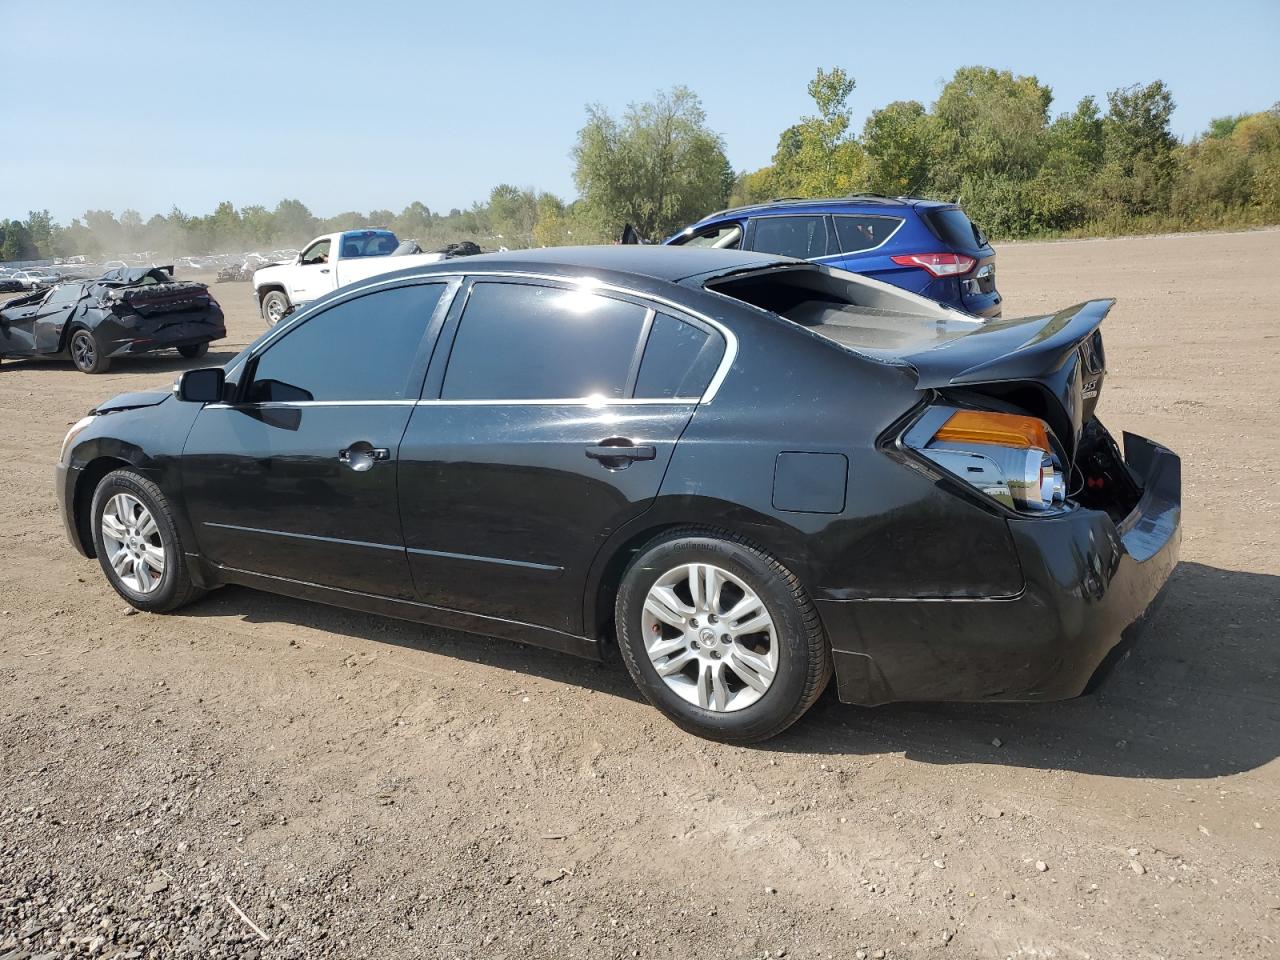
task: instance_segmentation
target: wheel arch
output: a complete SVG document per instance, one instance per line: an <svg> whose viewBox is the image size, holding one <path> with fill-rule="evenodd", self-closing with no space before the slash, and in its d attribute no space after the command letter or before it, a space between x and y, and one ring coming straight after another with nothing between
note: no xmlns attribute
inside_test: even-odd
<svg viewBox="0 0 1280 960"><path fill-rule="evenodd" d="M620 528L601 546L589 571L585 587L583 616L586 635L597 638L613 638L614 602L623 574L645 544L669 531L681 528L700 528L708 533L742 538L773 556L795 574L803 584L812 585L813 559L805 545L802 532L774 518L739 505L710 498L682 496L660 501L639 517Z"/></svg>
<svg viewBox="0 0 1280 960"><path fill-rule="evenodd" d="M283 283L276 281L269 281L256 290L258 300L260 308L265 300L267 295L273 292L278 292L282 294L288 302L292 305L287 289Z"/></svg>
<svg viewBox="0 0 1280 960"><path fill-rule="evenodd" d="M115 470L136 465L117 454L103 454L92 459L81 469L76 481L72 504L73 528L83 552L89 557L96 557L96 549L92 533L91 508L94 494L98 486L106 476Z"/></svg>

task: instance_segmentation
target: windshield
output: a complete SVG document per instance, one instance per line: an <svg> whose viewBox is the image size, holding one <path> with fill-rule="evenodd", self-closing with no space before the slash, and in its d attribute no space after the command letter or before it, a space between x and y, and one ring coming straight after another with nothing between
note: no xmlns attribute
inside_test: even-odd
<svg viewBox="0 0 1280 960"><path fill-rule="evenodd" d="M362 231L344 234L342 238L341 257L347 259L391 255L399 244L395 235L388 231Z"/></svg>

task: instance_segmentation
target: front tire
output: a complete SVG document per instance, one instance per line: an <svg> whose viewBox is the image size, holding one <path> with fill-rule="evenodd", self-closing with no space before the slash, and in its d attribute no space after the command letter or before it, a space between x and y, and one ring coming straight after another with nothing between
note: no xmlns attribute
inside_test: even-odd
<svg viewBox="0 0 1280 960"><path fill-rule="evenodd" d="M73 331L68 348L72 362L82 373L95 374L106 372L109 368L111 361L105 354L93 332L83 327Z"/></svg>
<svg viewBox="0 0 1280 960"><path fill-rule="evenodd" d="M195 359L204 356L208 351L208 342L203 343L179 346L177 350L182 357L188 359Z"/></svg>
<svg viewBox="0 0 1280 960"><path fill-rule="evenodd" d="M286 295L279 291L271 291L263 299L261 305L261 313L268 326L273 327L283 320L291 310L291 306Z"/></svg>
<svg viewBox="0 0 1280 960"><path fill-rule="evenodd" d="M131 469L120 469L106 475L95 490L91 506L92 530L98 560L111 586L133 607L147 612L167 612L178 608L198 598L204 592L193 583L172 509L163 493L156 484Z"/></svg>
<svg viewBox="0 0 1280 960"><path fill-rule="evenodd" d="M702 737L733 743L757 742L777 735L801 717L825 689L832 671L828 644L814 604L794 574L763 550L732 534L686 528L666 533L643 547L622 578L615 607L619 645L625 665L643 696L681 728Z"/></svg>

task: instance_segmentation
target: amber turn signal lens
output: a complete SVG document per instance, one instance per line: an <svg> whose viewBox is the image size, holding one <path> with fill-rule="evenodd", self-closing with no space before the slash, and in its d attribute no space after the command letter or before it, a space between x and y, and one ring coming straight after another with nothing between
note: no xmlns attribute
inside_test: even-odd
<svg viewBox="0 0 1280 960"><path fill-rule="evenodd" d="M1035 448L1049 453L1053 451L1045 424L1039 418L1001 413L961 410L952 415L934 437L934 441L944 441L999 445L1015 448Z"/></svg>

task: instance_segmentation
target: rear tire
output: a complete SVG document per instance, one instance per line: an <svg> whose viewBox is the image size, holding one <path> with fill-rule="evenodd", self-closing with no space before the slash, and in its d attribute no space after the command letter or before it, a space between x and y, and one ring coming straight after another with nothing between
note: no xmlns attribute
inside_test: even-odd
<svg viewBox="0 0 1280 960"><path fill-rule="evenodd" d="M705 738L733 743L758 742L779 734L802 716L825 689L832 671L829 647L814 604L795 575L766 552L742 538L726 532L684 528L664 534L644 546L623 576L614 607L619 645L626 666L642 695L682 729Z"/></svg>
<svg viewBox="0 0 1280 960"><path fill-rule="evenodd" d="M86 328L80 327L73 331L67 348L73 363L81 372L89 374L99 374L107 371L111 364L110 358L105 355L94 333Z"/></svg>
<svg viewBox="0 0 1280 960"><path fill-rule="evenodd" d="M188 604L205 593L194 585L172 509L161 489L154 483L131 469L123 468L107 474L94 491L91 509L92 533L96 554L107 580L120 596L137 609L149 612L167 612Z"/></svg>
<svg viewBox="0 0 1280 960"><path fill-rule="evenodd" d="M261 305L261 313L268 326L274 327L288 315L292 308L286 295L279 291L271 291L263 299Z"/></svg>
<svg viewBox="0 0 1280 960"><path fill-rule="evenodd" d="M208 351L208 343L179 346L177 349L181 356L187 359L194 359L204 356Z"/></svg>

